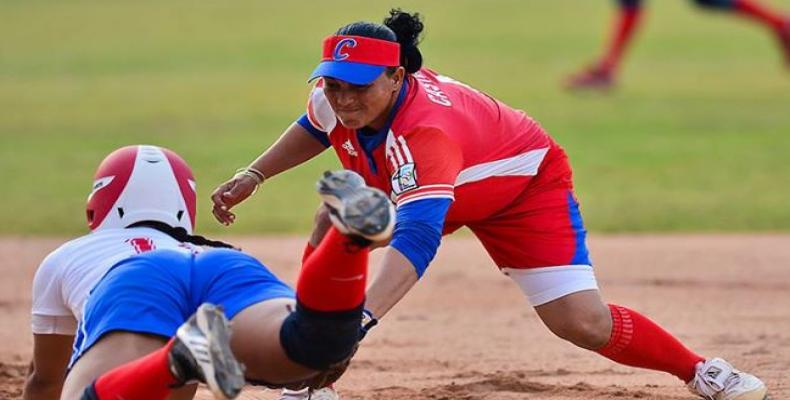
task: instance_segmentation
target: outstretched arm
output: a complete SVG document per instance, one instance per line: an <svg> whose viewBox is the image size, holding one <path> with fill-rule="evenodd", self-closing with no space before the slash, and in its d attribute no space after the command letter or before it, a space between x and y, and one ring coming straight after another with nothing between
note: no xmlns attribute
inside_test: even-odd
<svg viewBox="0 0 790 400"><path fill-rule="evenodd" d="M367 292L367 298L365 304L365 308L372 313L375 318L380 318L386 314L390 309L406 295L417 282L419 278L412 263L401 252L394 248L388 247L376 275L369 286Z"/></svg>
<svg viewBox="0 0 790 400"><path fill-rule="evenodd" d="M442 131L434 128L418 128L397 138L399 145L388 148L387 152L402 152L406 157L390 157L390 172L393 177L392 191L397 207L396 223L392 237L381 264L367 291L366 308L374 318L381 318L409 291L423 274L435 255L440 244L446 216L454 198L454 184L463 165L463 154L457 143Z"/></svg>
<svg viewBox="0 0 790 400"><path fill-rule="evenodd" d="M59 400L65 376L74 336L53 334L34 334L34 343L33 358L23 392L23 399L28 400Z"/></svg>
<svg viewBox="0 0 790 400"><path fill-rule="evenodd" d="M234 222L235 216L230 209L248 198L262 181L299 165L315 157L326 149L326 145L297 121L287 129L275 143L266 150L250 164L252 170L262 173L263 177L257 177L253 174L238 174L215 189L211 196L214 216L221 223L228 225Z"/></svg>
<svg viewBox="0 0 790 400"><path fill-rule="evenodd" d="M260 171L267 177L272 177L299 165L317 156L327 148L328 143L318 139L317 134L309 131L299 122L292 123L276 142L266 150L250 165Z"/></svg>
<svg viewBox="0 0 790 400"><path fill-rule="evenodd" d="M368 288L365 308L376 318L383 317L413 287L426 270L435 255L440 244L445 218L452 201L447 198L431 198L412 202L399 207L397 213L397 221L392 240L387 248L379 269Z"/></svg>

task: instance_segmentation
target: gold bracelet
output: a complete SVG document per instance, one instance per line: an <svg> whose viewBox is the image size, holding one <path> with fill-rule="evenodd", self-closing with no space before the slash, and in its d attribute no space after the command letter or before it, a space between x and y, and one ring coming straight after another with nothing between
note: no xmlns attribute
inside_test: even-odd
<svg viewBox="0 0 790 400"><path fill-rule="evenodd" d="M261 184L263 183L264 179L260 179L262 174L251 171L249 168L240 168L235 172L234 178L238 178L242 176L246 176L252 178L255 182L255 186L251 195L254 195L258 190Z"/></svg>
<svg viewBox="0 0 790 400"><path fill-rule="evenodd" d="M267 179L265 175L259 170L249 165L246 169L247 171L252 173L256 175L259 179L259 184L264 182Z"/></svg>

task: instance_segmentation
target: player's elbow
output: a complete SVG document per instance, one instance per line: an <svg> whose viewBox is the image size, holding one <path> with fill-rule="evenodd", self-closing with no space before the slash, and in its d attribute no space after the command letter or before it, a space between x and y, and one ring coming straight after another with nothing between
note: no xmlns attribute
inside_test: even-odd
<svg viewBox="0 0 790 400"><path fill-rule="evenodd" d="M52 400L59 399L63 383L63 377L57 377L44 375L32 368L27 377L23 391L22 399L27 400Z"/></svg>
<svg viewBox="0 0 790 400"><path fill-rule="evenodd" d="M399 221L396 225L392 241L390 245L402 253L412 264L418 276L421 277L436 254L441 241L441 230L421 221L409 221L409 223L402 223Z"/></svg>

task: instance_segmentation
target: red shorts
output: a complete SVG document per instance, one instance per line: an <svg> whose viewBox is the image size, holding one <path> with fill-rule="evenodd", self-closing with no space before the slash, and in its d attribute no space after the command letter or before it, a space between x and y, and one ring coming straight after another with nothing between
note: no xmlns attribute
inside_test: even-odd
<svg viewBox="0 0 790 400"><path fill-rule="evenodd" d="M579 209L579 205L573 193L572 173L567 156L562 148L556 145L551 147L535 176L505 177L496 178L522 182L523 191L511 203L492 215L475 222L455 223L449 219L446 224L444 233L449 233L463 226L468 226L479 239L499 268L521 269L573 265L591 265L586 244L586 233Z"/></svg>

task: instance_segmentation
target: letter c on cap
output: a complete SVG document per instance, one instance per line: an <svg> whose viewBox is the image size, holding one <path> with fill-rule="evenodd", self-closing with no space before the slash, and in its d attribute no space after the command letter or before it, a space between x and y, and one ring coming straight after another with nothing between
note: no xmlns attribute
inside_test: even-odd
<svg viewBox="0 0 790 400"><path fill-rule="evenodd" d="M335 49L333 53L333 59L336 61L341 61L347 59L349 55L342 51L346 48L353 48L357 46L357 40L350 38L346 38L339 41L336 45Z"/></svg>

